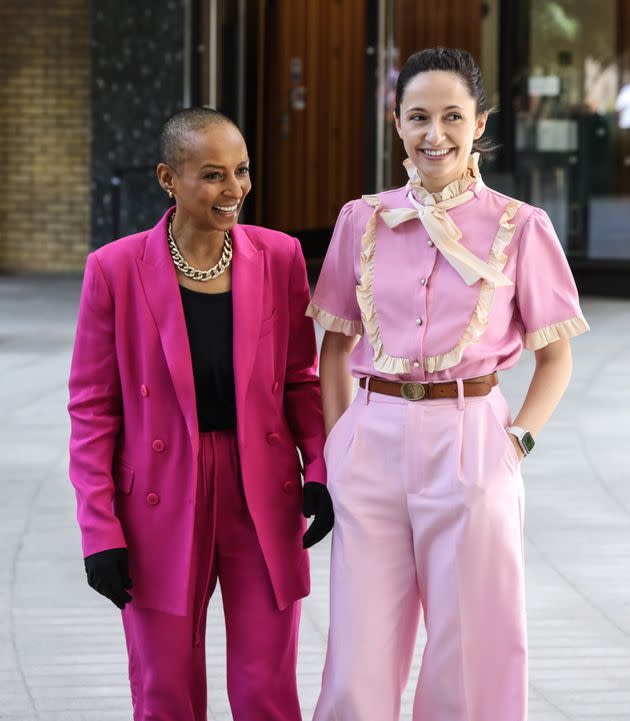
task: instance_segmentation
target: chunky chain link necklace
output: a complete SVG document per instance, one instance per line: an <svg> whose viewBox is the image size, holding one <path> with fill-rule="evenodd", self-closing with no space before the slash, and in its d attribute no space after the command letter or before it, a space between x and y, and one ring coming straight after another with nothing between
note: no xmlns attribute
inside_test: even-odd
<svg viewBox="0 0 630 721"><path fill-rule="evenodd" d="M203 271L190 266L183 257L180 252L174 239L172 232L173 213L169 217L167 225L168 243L170 252L175 266L187 277L199 281L207 281L215 279L227 270L231 263L232 257L232 241L230 232L225 230L224 239L224 243L222 255L218 263L208 270Z"/></svg>

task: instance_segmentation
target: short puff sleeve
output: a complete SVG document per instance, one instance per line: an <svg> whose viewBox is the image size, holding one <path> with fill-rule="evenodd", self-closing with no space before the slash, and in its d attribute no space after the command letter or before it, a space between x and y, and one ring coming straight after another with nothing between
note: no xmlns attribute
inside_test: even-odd
<svg viewBox="0 0 630 721"><path fill-rule="evenodd" d="M525 331L525 348L534 351L560 339L573 337L588 331L589 327L580 309L578 293L566 256L548 216L542 209L534 208L527 221L522 233L517 260L516 281L516 300Z"/></svg>
<svg viewBox="0 0 630 721"><path fill-rule="evenodd" d="M363 331L360 309L356 298L357 279L355 269L355 245L358 251L354 230L353 215L354 200L342 207L338 216L333 233L311 301L306 311L306 315L310 316L325 330L341 333L350 336L360 335Z"/></svg>

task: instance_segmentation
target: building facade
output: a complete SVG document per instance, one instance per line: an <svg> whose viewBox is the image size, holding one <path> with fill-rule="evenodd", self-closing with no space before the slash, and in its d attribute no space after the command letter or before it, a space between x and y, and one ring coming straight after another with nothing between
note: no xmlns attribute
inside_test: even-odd
<svg viewBox="0 0 630 721"><path fill-rule="evenodd" d="M14 42L0 50L0 65L10 81L2 85L5 101L0 107L0 142L9 174L4 194L0 194L0 269L11 271L79 270L88 249L152 224L167 205L154 174L160 123L173 111L191 104L207 104L225 111L244 129L252 160L254 189L246 207L245 220L297 233L309 258L322 257L337 211L349 198L404 183L401 146L391 119L397 71L411 52L424 47L446 45L469 49L481 64L493 112L487 130L499 147L484 160L484 177L489 185L545 208L550 214L583 292L630 296L630 0L445 0L440 4L423 0L162 0L149 3L89 3L72 0L32 1L26 10L13 0L6 0L0 16Z"/></svg>

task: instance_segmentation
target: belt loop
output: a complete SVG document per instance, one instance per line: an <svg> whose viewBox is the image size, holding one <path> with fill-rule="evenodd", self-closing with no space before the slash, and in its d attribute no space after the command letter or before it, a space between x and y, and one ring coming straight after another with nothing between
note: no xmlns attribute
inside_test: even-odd
<svg viewBox="0 0 630 721"><path fill-rule="evenodd" d="M372 376L366 376L365 379L365 405L369 405L369 396L370 392L369 387Z"/></svg>
<svg viewBox="0 0 630 721"><path fill-rule="evenodd" d="M463 411L465 407L465 403L464 390L463 382L461 378L456 378L457 390L457 406L458 410Z"/></svg>

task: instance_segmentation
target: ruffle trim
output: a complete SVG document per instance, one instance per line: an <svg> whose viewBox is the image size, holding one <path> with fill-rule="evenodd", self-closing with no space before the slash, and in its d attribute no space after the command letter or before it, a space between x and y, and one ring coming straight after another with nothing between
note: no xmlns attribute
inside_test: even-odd
<svg viewBox="0 0 630 721"><path fill-rule="evenodd" d="M532 351L539 350L547 345L563 338L571 338L591 330L583 315L579 315L571 319L550 325L546 327L533 332L527 333L525 337L525 348Z"/></svg>
<svg viewBox="0 0 630 721"><path fill-rule="evenodd" d="M361 335L363 332L362 322L345 319L330 313L311 301L304 314L312 318L325 330L340 333L349 336Z"/></svg>
<svg viewBox="0 0 630 721"><path fill-rule="evenodd" d="M363 200L375 209L367 223L365 231L361 239L360 282L356 289L356 295L362 318L363 326L373 350L373 363L376 370L392 375L410 373L409 359L405 358L389 356L384 349L373 296L373 283L375 266L376 234L377 217L382 207L381 199L375 195L364 195Z"/></svg>
<svg viewBox="0 0 630 721"><path fill-rule="evenodd" d="M457 198L472 188L473 186L477 192L484 186L479 167L479 153L474 153L469 156L466 170L461 178L459 178L449 184L440 193L429 193L422 185L417 169L410 158L406 158L403 164L409 176L409 180L408 184L414 191L419 202L424 204L441 203ZM434 200L429 201L430 197Z"/></svg>
<svg viewBox="0 0 630 721"><path fill-rule="evenodd" d="M426 372L431 373L442 371L456 366L461 360L466 349L470 344L478 342L485 331L488 324L490 312L496 288L495 284L482 278L478 299L469 323L462 337L456 346L446 353L424 357L424 365ZM499 223L499 228L492 245L488 265L502 273L507 261L505 250L512 240L515 232L516 226L511 222L523 202L516 200L511 200L507 205Z"/></svg>

